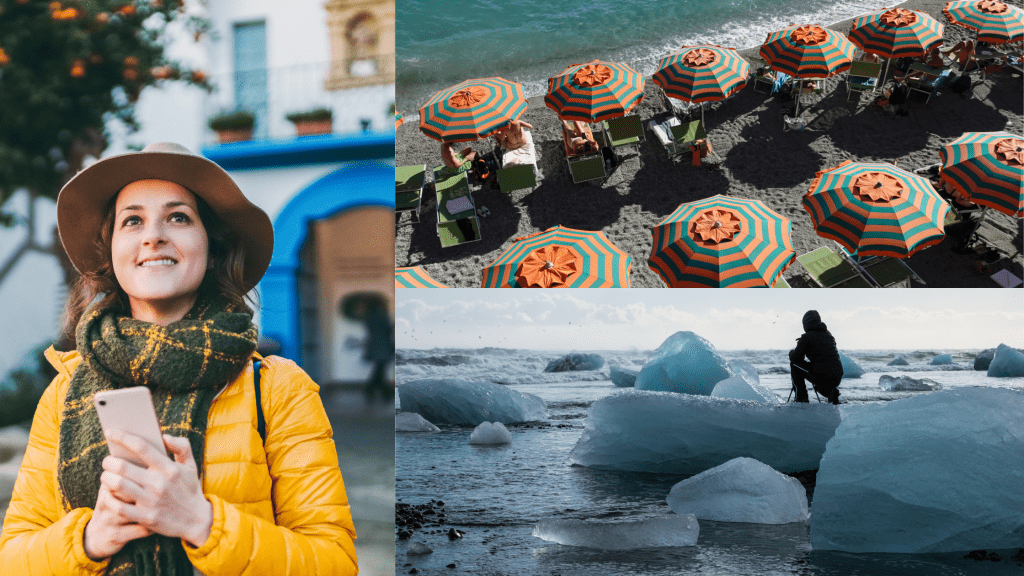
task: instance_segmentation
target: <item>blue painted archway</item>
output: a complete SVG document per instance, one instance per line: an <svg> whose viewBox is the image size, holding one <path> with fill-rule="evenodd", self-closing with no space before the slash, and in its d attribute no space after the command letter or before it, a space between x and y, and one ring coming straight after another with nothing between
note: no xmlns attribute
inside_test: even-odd
<svg viewBox="0 0 1024 576"><path fill-rule="evenodd" d="M273 223L275 235L274 250L270 266L260 284L262 334L279 342L282 347L280 354L302 365L299 328L298 273L299 267L299 252L306 239L310 222L333 216L344 210L374 206L394 209L395 205L391 184L394 173L394 165L382 160L351 163L317 180L301 191L286 205Z"/></svg>

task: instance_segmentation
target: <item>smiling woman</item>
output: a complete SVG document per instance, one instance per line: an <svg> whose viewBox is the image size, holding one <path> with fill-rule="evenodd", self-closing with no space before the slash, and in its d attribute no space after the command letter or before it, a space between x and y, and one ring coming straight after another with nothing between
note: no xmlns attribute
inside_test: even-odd
<svg viewBox="0 0 1024 576"><path fill-rule="evenodd" d="M330 428L316 384L290 360L256 354L257 331L246 297L267 270L273 250L273 231L268 215L247 200L233 180L218 165L175 144L157 143L140 152L102 159L70 180L58 197L58 227L67 255L82 275L68 297L65 330L75 340L77 351L45 354L58 372L37 406L28 445L0 537L0 564L17 574L92 573L155 575L232 574L356 574L354 530ZM98 392L135 386L149 387L169 457L128 430L112 431L105 437L91 400ZM109 456L108 444L119 444L133 459Z"/></svg>

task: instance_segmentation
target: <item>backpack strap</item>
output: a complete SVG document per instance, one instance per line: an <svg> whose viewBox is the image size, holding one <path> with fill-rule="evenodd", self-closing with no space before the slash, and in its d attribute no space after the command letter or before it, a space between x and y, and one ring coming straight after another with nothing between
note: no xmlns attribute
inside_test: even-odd
<svg viewBox="0 0 1024 576"><path fill-rule="evenodd" d="M264 446L266 442L266 424L262 407L260 381L261 361L258 359L253 359L255 397L256 403L257 425L257 429Z"/></svg>

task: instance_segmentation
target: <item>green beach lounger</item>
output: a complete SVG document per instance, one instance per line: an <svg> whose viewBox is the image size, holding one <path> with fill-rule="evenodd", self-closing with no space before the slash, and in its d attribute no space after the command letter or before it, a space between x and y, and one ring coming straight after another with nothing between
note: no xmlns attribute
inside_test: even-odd
<svg viewBox="0 0 1024 576"><path fill-rule="evenodd" d="M849 101L852 94L856 92L859 100L861 93L868 91L874 92L878 88L878 83L882 68L882 64L869 62L854 61L849 71L847 79L848 96L846 101Z"/></svg>
<svg viewBox="0 0 1024 576"><path fill-rule="evenodd" d="M396 199L396 213L407 211L413 212L416 222L420 222L420 210L422 199L422 192L424 188L426 179L426 164L417 166L395 167Z"/></svg>
<svg viewBox="0 0 1024 576"><path fill-rule="evenodd" d="M468 176L465 172L446 176L440 169L435 169L435 187L437 222L437 232L443 248L481 239L473 198L470 192L468 182ZM460 226L459 220L463 221L462 226L469 225L472 229L474 238L468 238Z"/></svg>
<svg viewBox="0 0 1024 576"><path fill-rule="evenodd" d="M599 154L582 157L577 157L567 158L567 160L574 184L600 179L606 176L604 161L603 157Z"/></svg>
<svg viewBox="0 0 1024 576"><path fill-rule="evenodd" d="M692 147L696 141L708 138L702 120L695 120L686 123L682 123L678 126L672 126L673 141L670 146L670 154L674 155L685 152L691 151Z"/></svg>
<svg viewBox="0 0 1024 576"><path fill-rule="evenodd" d="M533 165L514 165L496 170L496 175L500 190L505 193L509 193L513 191L536 187L537 183L536 176Z"/></svg>
<svg viewBox="0 0 1024 576"><path fill-rule="evenodd" d="M808 273L813 281L821 287L866 288L872 287L871 283L866 279L856 265L833 251L827 247L821 247L811 252L796 257L798 261Z"/></svg>
<svg viewBox="0 0 1024 576"><path fill-rule="evenodd" d="M604 121L603 126L606 135L605 137L618 161L617 148L629 146L635 148L638 160L642 168L642 161L640 151L640 143L644 140L643 125L638 115L631 115Z"/></svg>

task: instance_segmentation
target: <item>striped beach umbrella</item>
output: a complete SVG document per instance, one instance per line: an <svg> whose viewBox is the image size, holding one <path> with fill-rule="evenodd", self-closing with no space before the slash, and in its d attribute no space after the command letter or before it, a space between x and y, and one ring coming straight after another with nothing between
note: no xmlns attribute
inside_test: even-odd
<svg viewBox="0 0 1024 576"><path fill-rule="evenodd" d="M941 147L939 153L942 163L940 175L942 179L963 193L973 202L1016 217L1024 217L1024 137L1006 132L967 132L952 142Z"/></svg>
<svg viewBox="0 0 1024 576"><path fill-rule="evenodd" d="M849 36L849 40L867 53L875 54L885 59L922 56L935 45L941 45L945 26L926 13L902 8L892 8L860 16L854 19Z"/></svg>
<svg viewBox="0 0 1024 576"><path fill-rule="evenodd" d="M1024 40L1024 9L995 0L959 0L946 3L943 13L949 22L976 32L978 41L993 44L999 44Z"/></svg>
<svg viewBox="0 0 1024 576"><path fill-rule="evenodd" d="M697 46L684 46L678 51L660 60L658 71L653 74L653 81L663 89L667 96L694 103L708 102L724 100L745 86L750 64L737 54L735 49L712 45L699 45ZM703 119L703 106L701 110Z"/></svg>
<svg viewBox="0 0 1024 576"><path fill-rule="evenodd" d="M825 78L849 70L856 48L842 33L815 25L795 25L769 34L758 54L767 61L771 69L798 78Z"/></svg>
<svg viewBox="0 0 1024 576"><path fill-rule="evenodd" d="M501 78L484 78L465 81L435 94L420 111L420 130L429 137L444 142L460 142L477 140L488 136L497 130L506 126L519 117L527 109L527 102L521 85Z"/></svg>
<svg viewBox="0 0 1024 576"><path fill-rule="evenodd" d="M545 231L516 239L511 247L502 255L484 269L482 287L605 288L630 286L629 273L631 265L631 257L609 241L601 231L585 231L556 226Z"/></svg>
<svg viewBox="0 0 1024 576"><path fill-rule="evenodd" d="M564 120L576 120L593 123L623 116L643 99L644 76L626 64L594 60L588 63L571 65L562 72L548 80L548 91L544 99L545 105L552 109Z"/></svg>
<svg viewBox="0 0 1024 576"><path fill-rule="evenodd" d="M846 161L838 166L818 172L802 202L803 207L810 215L816 231L820 236L837 241L849 251L863 256L870 255L908 257L923 248L940 242L944 236L944 219L950 206L938 195L928 180L887 163L863 163Z"/></svg>
<svg viewBox="0 0 1024 576"><path fill-rule="evenodd" d="M404 267L395 269L395 288L449 288L434 279L420 266L414 267Z"/></svg>
<svg viewBox="0 0 1024 576"><path fill-rule="evenodd" d="M760 201L718 195L705 199L680 205L675 211L652 229L653 245L648 265L670 287L770 287L795 260L796 254L790 239L791 221L771 210Z"/></svg>
<svg viewBox="0 0 1024 576"><path fill-rule="evenodd" d="M404 119L402 114L396 112L395 117L395 127L396 129L404 123Z"/></svg>

